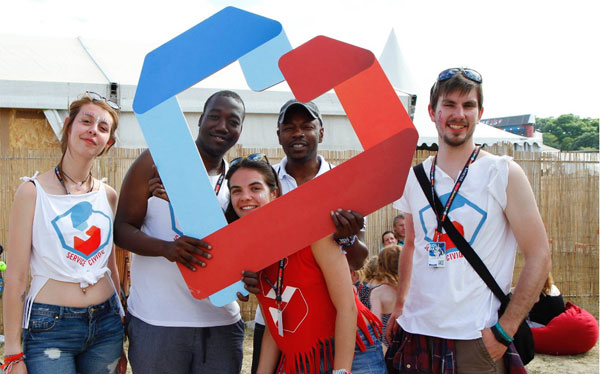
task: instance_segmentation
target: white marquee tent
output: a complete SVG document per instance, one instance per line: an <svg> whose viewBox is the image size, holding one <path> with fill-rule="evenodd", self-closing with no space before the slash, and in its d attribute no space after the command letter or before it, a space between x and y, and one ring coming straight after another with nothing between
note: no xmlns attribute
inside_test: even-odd
<svg viewBox="0 0 600 374"><path fill-rule="evenodd" d="M108 97L112 94L122 107L117 146L127 148L145 148L145 142L132 110L132 102L145 54L159 46L146 43L67 38L0 35L0 108L20 108L43 109L55 133L59 133L69 103L81 93L87 91L94 91ZM239 93L246 105L247 115L240 143L246 147L279 147L275 132L276 119L280 106L293 96L285 82L261 93L250 91L247 87L238 64L234 63L177 96L194 137L197 132L196 124L206 98L218 89L232 89ZM330 91L315 100L323 115L326 135L321 148L331 150L362 149L335 94ZM541 140L522 137L479 123L475 133L475 142L489 145L500 142L510 142L518 148L533 148L542 146ZM395 82L402 76L404 62L398 60L399 50L392 32L380 61L406 107L410 107L411 96L400 89ZM420 137L418 145L431 145L437 142L437 135L433 123L416 123Z"/></svg>

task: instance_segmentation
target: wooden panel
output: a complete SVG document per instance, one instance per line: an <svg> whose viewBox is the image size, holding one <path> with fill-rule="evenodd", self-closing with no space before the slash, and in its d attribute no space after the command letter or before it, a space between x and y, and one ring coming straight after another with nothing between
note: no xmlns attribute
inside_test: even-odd
<svg viewBox="0 0 600 374"><path fill-rule="evenodd" d="M55 149L61 145L44 115L43 111L39 110L18 109L13 119L10 124L9 143L11 149Z"/></svg>

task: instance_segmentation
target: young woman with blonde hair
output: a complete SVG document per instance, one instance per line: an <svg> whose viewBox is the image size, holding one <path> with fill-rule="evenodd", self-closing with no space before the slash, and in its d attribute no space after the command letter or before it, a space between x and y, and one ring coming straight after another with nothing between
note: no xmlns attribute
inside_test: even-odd
<svg viewBox="0 0 600 374"><path fill-rule="evenodd" d="M118 105L95 93L87 92L71 103L63 129L61 143L63 154L55 168L29 178L17 189L10 215L7 252L8 267L5 275L4 310L5 355L3 369L9 374L44 374L107 373L124 372L127 363L122 358L123 329L121 321L122 310L117 291L119 283L112 237L113 218L117 199L115 190L93 176L92 171L96 157L106 152L115 142L115 134L118 124ZM28 295L27 290L30 268L32 277Z"/></svg>
<svg viewBox="0 0 600 374"><path fill-rule="evenodd" d="M374 278L380 285L372 288L370 296L371 311L382 321L384 332L387 325L388 321L395 305L398 282L398 263L401 250L401 246L393 245L384 248L379 254L377 260L377 269ZM383 343L387 346L387 341Z"/></svg>

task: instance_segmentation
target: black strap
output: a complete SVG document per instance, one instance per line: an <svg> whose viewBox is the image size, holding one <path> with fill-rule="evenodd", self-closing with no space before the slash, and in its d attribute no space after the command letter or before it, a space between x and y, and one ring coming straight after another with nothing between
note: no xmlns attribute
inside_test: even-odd
<svg viewBox="0 0 600 374"><path fill-rule="evenodd" d="M481 278L501 302L504 308L508 304L509 298L502 290L486 266L467 241L457 230L448 218L443 221L443 226L452 241L471 265ZM436 193L432 189L426 174L422 162L412 168L420 185L431 206L437 210L442 212L443 206Z"/></svg>

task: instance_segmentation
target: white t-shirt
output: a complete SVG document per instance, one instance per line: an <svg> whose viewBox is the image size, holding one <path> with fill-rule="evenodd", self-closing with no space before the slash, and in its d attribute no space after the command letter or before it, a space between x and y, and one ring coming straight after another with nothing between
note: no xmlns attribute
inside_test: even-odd
<svg viewBox="0 0 600 374"><path fill-rule="evenodd" d="M128 301L128 311L134 316L149 324L156 326L177 327L205 327L229 325L237 322L241 318L238 302L233 302L223 307L216 307L207 298L200 300L192 296L176 263L168 261L165 257L153 257L134 254L131 263L131 286ZM147 212L141 230L150 236L164 240L173 241L181 235L181 229L168 202L159 198L151 197L148 201ZM229 201L229 191L224 181L217 197L221 207L225 209ZM211 184L215 186L219 176L209 176Z"/></svg>
<svg viewBox="0 0 600 374"><path fill-rule="evenodd" d="M402 198L393 204L395 208L412 215L415 237L415 245L409 291L405 303L402 314L397 320L403 329L411 333L450 339L475 339L481 337L481 330L496 324L500 302L450 240L446 241L446 265L442 268L432 268L428 266L428 254L425 247L431 241L437 224L435 216L411 168ZM458 229L483 261L503 291L507 293L511 287L517 244L504 213L507 202L508 164L511 158L486 155L477 159L469 168L468 174L455 199L448 215ZM437 166L435 176L436 191L442 203L446 203L455 181ZM429 157L423 164L428 178L433 157Z"/></svg>

